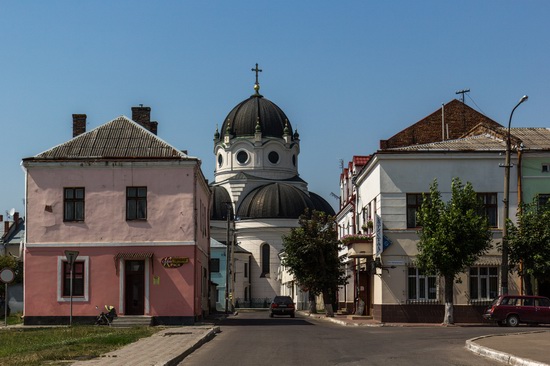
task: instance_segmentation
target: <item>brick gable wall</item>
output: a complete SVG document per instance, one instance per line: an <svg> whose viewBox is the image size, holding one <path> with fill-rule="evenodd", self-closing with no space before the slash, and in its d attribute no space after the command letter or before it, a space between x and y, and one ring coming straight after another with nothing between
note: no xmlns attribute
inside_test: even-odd
<svg viewBox="0 0 550 366"><path fill-rule="evenodd" d="M380 149L384 149L395 148L428 143L442 141L442 113L440 108L438 110L416 123L399 132L387 140L380 140ZM455 99L448 103L444 107L444 120L448 130L448 139L445 135L445 140L459 138L468 132L477 125L481 123L485 124L490 127L502 127L500 124L473 109L467 105Z"/></svg>

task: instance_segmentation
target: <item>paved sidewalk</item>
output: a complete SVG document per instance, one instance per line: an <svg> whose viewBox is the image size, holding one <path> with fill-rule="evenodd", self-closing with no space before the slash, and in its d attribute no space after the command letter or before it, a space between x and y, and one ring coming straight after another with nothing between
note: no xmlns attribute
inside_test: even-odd
<svg viewBox="0 0 550 366"><path fill-rule="evenodd" d="M220 331L219 326L186 326L170 328L159 332L150 337L141 339L120 349L111 352L94 359L85 361L79 361L72 364L74 366L153 366L176 365L187 356L203 344L211 339Z"/></svg>
<svg viewBox="0 0 550 366"><path fill-rule="evenodd" d="M496 335L490 335L471 339L466 342L466 348L473 352L482 356L497 360L505 364L512 365L522 365L529 366L550 365L550 351L548 348L550 345L550 331L545 330L523 333Z"/></svg>

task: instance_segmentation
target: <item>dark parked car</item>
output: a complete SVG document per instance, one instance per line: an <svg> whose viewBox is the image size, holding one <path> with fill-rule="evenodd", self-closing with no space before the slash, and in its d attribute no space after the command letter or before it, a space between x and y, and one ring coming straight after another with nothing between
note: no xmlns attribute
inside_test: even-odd
<svg viewBox="0 0 550 366"><path fill-rule="evenodd" d="M271 303L270 308L270 317L273 317L275 315L290 315L293 319L295 316L295 305L293 301L290 296L276 296Z"/></svg>
<svg viewBox="0 0 550 366"><path fill-rule="evenodd" d="M495 299L492 304L485 311L483 315L485 319L496 321L499 326L507 326L514 327L521 323L533 324L550 323L550 299L546 297L538 296L502 295Z"/></svg>

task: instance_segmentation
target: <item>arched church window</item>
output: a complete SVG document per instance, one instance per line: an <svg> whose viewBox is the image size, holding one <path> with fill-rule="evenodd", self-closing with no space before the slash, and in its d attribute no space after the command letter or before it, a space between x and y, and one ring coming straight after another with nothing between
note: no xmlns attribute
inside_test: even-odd
<svg viewBox="0 0 550 366"><path fill-rule="evenodd" d="M268 157L269 161L273 164L277 164L279 161L279 154L277 152L273 151L271 151L268 155Z"/></svg>
<svg viewBox="0 0 550 366"><path fill-rule="evenodd" d="M223 158L222 154L219 154L218 157L218 166L221 167L223 163Z"/></svg>
<svg viewBox="0 0 550 366"><path fill-rule="evenodd" d="M262 272L260 277L268 277L269 279L270 267L270 248L269 244L265 243L261 245L261 254Z"/></svg>
<svg viewBox="0 0 550 366"><path fill-rule="evenodd" d="M248 154L246 151L242 150L237 153L237 161L241 164L245 164L248 160Z"/></svg>
<svg viewBox="0 0 550 366"><path fill-rule="evenodd" d="M292 158L292 162L295 167L296 165L296 155L293 155Z"/></svg>

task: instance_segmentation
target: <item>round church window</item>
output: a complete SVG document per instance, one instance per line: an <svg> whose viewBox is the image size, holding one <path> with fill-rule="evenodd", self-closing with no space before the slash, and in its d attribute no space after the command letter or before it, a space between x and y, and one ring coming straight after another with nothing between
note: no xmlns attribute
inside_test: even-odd
<svg viewBox="0 0 550 366"><path fill-rule="evenodd" d="M221 167L223 163L223 157L220 153L218 156L218 166Z"/></svg>
<svg viewBox="0 0 550 366"><path fill-rule="evenodd" d="M248 153L245 151L242 150L237 153L237 161L241 164L245 164L248 160Z"/></svg>
<svg viewBox="0 0 550 366"><path fill-rule="evenodd" d="M277 164L279 161L279 154L277 152L273 151L271 151L268 155L268 157L269 161L273 164Z"/></svg>

